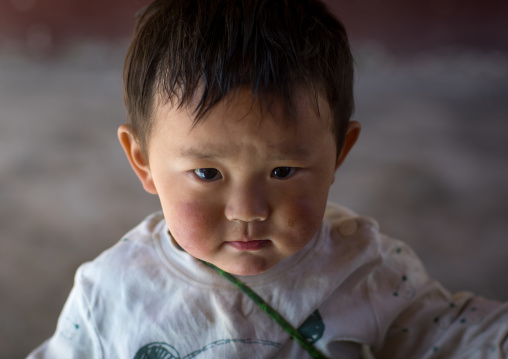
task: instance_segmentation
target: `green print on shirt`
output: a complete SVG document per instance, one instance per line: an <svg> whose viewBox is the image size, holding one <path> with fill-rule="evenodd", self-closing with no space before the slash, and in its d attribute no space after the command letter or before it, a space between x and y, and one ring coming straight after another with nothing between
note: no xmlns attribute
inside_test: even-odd
<svg viewBox="0 0 508 359"><path fill-rule="evenodd" d="M207 345L201 349L195 351L182 357L176 348L166 343L160 342L156 342L148 344L139 349L134 358L135 359L189 359L197 357L199 354L221 345L225 345L231 343L239 343L249 345L255 344L260 345L267 345L280 348L281 344L265 340L239 339L224 339L222 340L218 340ZM298 330L305 338L309 342L313 344L317 342L322 337L325 327L320 314L317 309L310 317L305 320Z"/></svg>
<svg viewBox="0 0 508 359"><path fill-rule="evenodd" d="M310 317L305 320L298 330L304 337L307 341L313 344L317 342L322 336L324 332L325 328L322 318L318 310L316 310Z"/></svg>
<svg viewBox="0 0 508 359"><path fill-rule="evenodd" d="M215 347L232 343L238 343L250 345L255 344L272 346L277 348L281 348L281 344L265 340L239 339L223 339L211 343L202 348L182 357L175 347L166 343L158 342L148 344L139 349L134 358L135 359L189 359L197 357L198 355Z"/></svg>

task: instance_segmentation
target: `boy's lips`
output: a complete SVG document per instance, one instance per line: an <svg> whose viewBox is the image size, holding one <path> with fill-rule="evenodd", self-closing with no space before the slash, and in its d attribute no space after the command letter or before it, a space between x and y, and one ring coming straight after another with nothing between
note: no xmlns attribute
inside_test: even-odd
<svg viewBox="0 0 508 359"><path fill-rule="evenodd" d="M268 245L269 245L270 241L268 240L242 240L238 241L231 241L226 243L234 248L241 251L252 251L259 250L263 248Z"/></svg>

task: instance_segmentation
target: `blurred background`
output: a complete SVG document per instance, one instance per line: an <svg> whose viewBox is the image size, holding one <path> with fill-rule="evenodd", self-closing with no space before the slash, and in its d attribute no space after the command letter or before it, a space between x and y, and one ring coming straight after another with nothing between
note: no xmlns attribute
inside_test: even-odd
<svg viewBox="0 0 508 359"><path fill-rule="evenodd" d="M467 289L496 300L508 300L508 10L507 0L424 0L417 2L398 0L328 0L329 5L348 27L357 64L356 119L363 124L363 134L339 173L329 197L379 221L382 231L410 243L421 257L431 275L452 291ZM133 0L0 0L0 353L2 358L22 358L53 333L60 310L72 285L75 270L83 262L94 258L150 213L160 208L156 198L143 192L117 143L116 128L126 119L122 98L121 71L135 12L149 1Z"/></svg>

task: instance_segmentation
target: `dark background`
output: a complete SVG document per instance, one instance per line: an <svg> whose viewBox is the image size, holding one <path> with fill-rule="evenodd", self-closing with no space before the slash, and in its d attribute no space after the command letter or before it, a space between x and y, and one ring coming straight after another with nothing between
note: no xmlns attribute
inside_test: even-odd
<svg viewBox="0 0 508 359"><path fill-rule="evenodd" d="M426 0L414 2L399 0L351 0L347 1L327 0L328 5L346 24L353 42L373 41L382 43L387 49L398 54L431 49L440 46L472 46L479 49L508 49L508 37L506 33L508 6L507 0L488 0L484 1L472 0ZM122 39L131 32L133 16L142 7L150 2L146 0L79 0L75 1L61 0L1 0L0 5L0 41L5 42L14 38L29 46L35 46L34 36L44 31L51 39L51 48L56 48L80 40L113 40Z"/></svg>
<svg viewBox="0 0 508 359"><path fill-rule="evenodd" d="M420 255L430 274L452 291L467 289L498 300L508 300L508 239L508 138L508 1L474 1L438 0L413 2L369 0L355 1L328 1L348 28L357 64L356 119L364 125L361 138L337 176L330 198L378 220L384 232L409 242ZM116 141L116 128L125 120L121 83L122 64L135 12L147 2L130 0L0 0L0 358L21 358L53 333L58 315L72 285L74 272L79 264L91 259L120 239L122 235L159 206L155 198L143 192Z"/></svg>

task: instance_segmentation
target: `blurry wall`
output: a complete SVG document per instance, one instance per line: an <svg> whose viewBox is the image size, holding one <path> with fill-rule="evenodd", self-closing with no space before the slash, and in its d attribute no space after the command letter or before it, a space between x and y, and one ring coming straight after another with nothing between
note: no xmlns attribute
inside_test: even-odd
<svg viewBox="0 0 508 359"><path fill-rule="evenodd" d="M3 0L0 4L0 33L2 33L3 41L14 38L25 42L29 45L38 32L42 32L51 39L51 45L56 46L75 39L105 38L110 39L126 36L131 28L134 13L149 1L134 0L118 1L120 0L106 1L97 0L83 1L51 0Z"/></svg>
<svg viewBox="0 0 508 359"><path fill-rule="evenodd" d="M415 2L400 0L350 0L344 1L326 0L330 7L346 24L353 42L370 40L380 42L389 49L396 52L411 51L433 48L444 45L463 46L473 46L484 49L508 49L508 38L506 34L508 3L502 0L488 0L484 1L472 0L426 0ZM6 44L14 39L37 51L48 51L53 48L77 39L110 39L121 38L130 33L134 13L150 1L144 0L111 0L107 1L95 0L84 1L52 0L1 0L0 5L0 43Z"/></svg>
<svg viewBox="0 0 508 359"><path fill-rule="evenodd" d="M385 1L379 0L362 0L340 1L328 0L330 7L344 19L354 43L358 42L373 41L382 43L390 52L398 54L412 52L419 50L428 50L443 46L474 47L482 49L508 49L508 41L504 30L508 21L508 2L501 0L489 0L485 1L471 0L460 1L456 0L432 0L414 1L392 0Z"/></svg>
<svg viewBox="0 0 508 359"><path fill-rule="evenodd" d="M508 230L508 99L508 1L437 0L413 2L398 0L328 1L347 26L358 65L355 119L363 124L363 134L342 168L331 191L331 198L378 220L384 232L407 241L414 247L433 276L453 291L467 289L501 300L508 300L508 286L503 275L508 271L506 234ZM159 208L157 199L144 193L117 144L115 129L125 120L121 80L122 63L135 12L148 2L139 0L0 0L0 357L21 358L53 333L58 315L72 285L73 275L79 264L92 259L114 243L147 214Z"/></svg>

